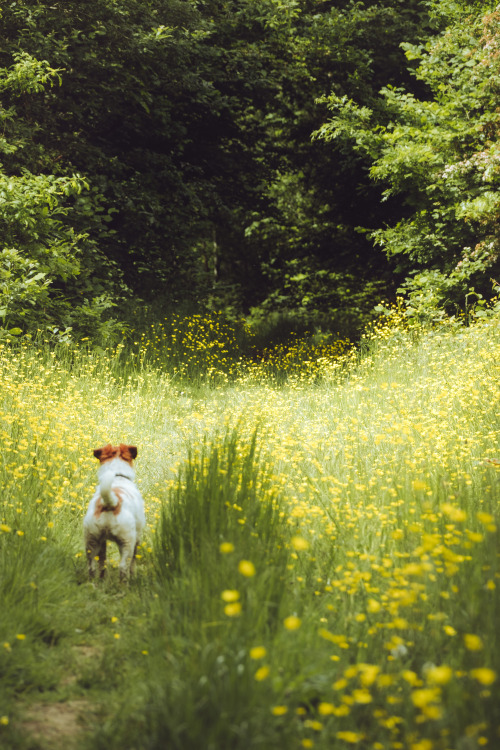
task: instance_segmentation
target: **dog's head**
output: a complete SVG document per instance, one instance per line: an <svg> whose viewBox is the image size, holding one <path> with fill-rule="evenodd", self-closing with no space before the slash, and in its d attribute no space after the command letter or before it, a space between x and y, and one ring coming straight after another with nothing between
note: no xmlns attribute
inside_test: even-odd
<svg viewBox="0 0 500 750"><path fill-rule="evenodd" d="M119 458L131 464L137 455L137 448L134 446L121 443L119 446L112 446L110 443L103 447L94 450L94 455L100 462L102 464L115 458Z"/></svg>

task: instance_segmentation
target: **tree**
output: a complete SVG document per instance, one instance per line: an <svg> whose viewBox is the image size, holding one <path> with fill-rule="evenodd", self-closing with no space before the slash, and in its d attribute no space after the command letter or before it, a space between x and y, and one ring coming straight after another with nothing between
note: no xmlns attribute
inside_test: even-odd
<svg viewBox="0 0 500 750"><path fill-rule="evenodd" d="M16 175L0 171L0 233L2 240L0 251L0 336L8 331L16 333L21 331L20 326L31 328L54 322L70 312L70 301L51 294L54 281L64 283L80 274L81 268L80 258L84 236L77 233L64 223L69 210L66 204L68 199L79 194L86 185L80 176L58 177L51 175L36 175L23 167ZM59 71L50 67L46 61L39 61L24 52L15 54L13 66L0 70L0 90L11 99L11 107L0 110L4 136L0 140L0 153L5 160L11 160L26 145L29 134L24 127L16 124L17 102L27 95L31 98L60 83Z"/></svg>
<svg viewBox="0 0 500 750"><path fill-rule="evenodd" d="M56 266L42 268L46 298L31 297L32 311L38 311L38 322L77 327L81 333L96 326L99 312L155 287L178 295L191 284L196 259L191 251L206 220L199 169L186 155L204 112L217 110L217 94L197 70L197 56L204 33L196 26L197 13L193 3L96 0L71 7L56 0L50 3L20 2L3 7L0 26L4 42L0 59L3 66L2 108L4 126L3 173L7 185L24 184L22 198L9 194L0 211L0 218L13 236L17 231L12 223L17 200L31 217L32 237L45 242L45 252L70 257L74 267L62 274ZM25 259L29 269L36 260L34 245L18 232L16 252ZM9 315L17 324L28 323L25 313L16 318L11 300ZM42 186L48 191L46 203L41 195Z"/></svg>
<svg viewBox="0 0 500 750"><path fill-rule="evenodd" d="M446 22L446 28L423 45L403 44L407 59L414 68L415 79L424 86L423 95L418 96L402 87L385 86L376 105L364 107L345 96L330 96L327 101L333 116L317 133L324 141L347 144L371 159L371 179L385 185L384 198L389 200L396 196L402 199L400 215L394 224L373 232L372 236L391 258L395 258L407 277L402 288L408 295L408 314L439 316L442 309L452 310L488 292L490 276L498 274L500 200L498 190L500 175L498 92L500 65L499 11L489 2L464 3L435 0L433 7L434 18Z"/></svg>
<svg viewBox="0 0 500 750"><path fill-rule="evenodd" d="M287 3L271 0L265 2L227 3L215 20L215 39L211 40L217 50L226 50L227 64L221 67L216 86L231 97L232 132L229 144L243 154L235 179L224 180L229 189L224 200L229 227L221 234L221 280L228 280L244 304L263 316L274 310L288 311L307 323L328 319L329 323L354 333L385 289L394 283L394 273L386 258L359 229L363 219L376 227L393 214L393 206L380 203L380 189L369 183L367 158L339 145L333 150L320 140L311 141L311 133L321 125L325 108L314 100L331 89L372 103L387 74L393 84L412 83L399 42L408 34L418 41L430 29L423 2L301 2ZM227 163L233 165L239 161L231 157ZM238 195L237 207L231 200Z"/></svg>
<svg viewBox="0 0 500 750"><path fill-rule="evenodd" d="M380 189L368 181L368 157L338 143L334 150L322 140L311 141L311 132L321 126L324 110L314 99L331 90L338 96L356 97L364 106L372 106L385 75L393 86L412 85L399 44L405 33L417 43L428 29L427 4L418 0L381 0L368 2L308 0L95 0L78 4L21 1L4 6L0 22L3 44L0 61L7 78L24 55L36 69L56 71L56 78L21 94L10 84L0 92L5 114L3 172L8 180L30 175L33 179L69 181L72 192L61 193L48 244L55 247L68 233L77 239L71 249L74 271L64 277L56 271L43 278L50 305L35 305L42 320L86 330L95 326L99 312L119 304L124 311L132 298L172 305L190 301L242 311L290 310L307 322L322 316L356 329L383 288L393 283L393 268L360 228L376 228L394 215L394 204L380 204ZM21 242L17 249L31 257L32 250Z"/></svg>

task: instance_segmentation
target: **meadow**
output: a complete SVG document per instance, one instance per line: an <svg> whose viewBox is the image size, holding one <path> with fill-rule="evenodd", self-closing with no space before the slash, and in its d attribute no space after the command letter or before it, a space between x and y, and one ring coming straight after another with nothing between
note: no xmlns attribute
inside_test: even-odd
<svg viewBox="0 0 500 750"><path fill-rule="evenodd" d="M500 747L499 549L500 481L500 317L493 314L468 327L409 328L398 311L367 333L357 349L335 340L293 341L246 357L243 343L252 333L217 318L172 319L154 325L136 340L106 351L39 340L0 344L0 746L6 750L114 750L260 750L312 748L334 750L474 750ZM93 449L108 442L138 445L137 478L147 504L148 530L140 550L137 574L129 586L119 585L114 552L105 582L88 583L81 526L97 478Z"/></svg>

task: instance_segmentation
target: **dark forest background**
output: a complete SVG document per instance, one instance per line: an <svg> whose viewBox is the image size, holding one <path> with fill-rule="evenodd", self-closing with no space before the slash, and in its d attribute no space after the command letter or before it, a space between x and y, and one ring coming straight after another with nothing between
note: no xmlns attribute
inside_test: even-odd
<svg viewBox="0 0 500 750"><path fill-rule="evenodd" d="M89 0L82 2L52 0L4 3L0 18L0 326L4 334L37 330L107 340L128 325L174 310L213 310L263 321L282 315L301 326L326 328L356 337L380 302L404 294L407 316L432 320L466 311L489 298L498 285L500 148L499 144L500 16L495 3L434 0Z"/></svg>

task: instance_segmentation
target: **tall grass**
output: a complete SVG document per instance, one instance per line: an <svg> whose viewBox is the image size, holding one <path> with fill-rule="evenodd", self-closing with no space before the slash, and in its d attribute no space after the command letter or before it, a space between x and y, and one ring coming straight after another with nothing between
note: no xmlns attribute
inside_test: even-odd
<svg viewBox="0 0 500 750"><path fill-rule="evenodd" d="M248 445L240 444L234 431L202 450L198 458L190 457L171 493L169 505L163 507L155 538L153 555L157 584L153 601L148 603L150 648L141 672L134 681L143 683L140 700L135 689L125 689L123 705L109 727L96 741L103 748L119 735L124 745L130 737L130 720L137 727L134 742L140 747L198 748L201 742L207 748L259 746L266 747L271 739L278 741L279 735L262 700L269 691L255 675L265 661L263 644L269 643L281 628L281 620L291 604L293 583L288 570L290 530L269 477L255 458L255 435ZM252 660L252 649L257 649L258 660Z"/></svg>
<svg viewBox="0 0 500 750"><path fill-rule="evenodd" d="M397 320L370 333L363 354L312 352L303 372L294 371L282 382L257 362L237 363L230 379L183 378L143 358L136 369L121 365L120 353L68 352L66 357L28 345L1 348L0 440L1 446L0 583L0 743L7 748L55 748L48 721L33 723L35 708L54 704L72 720L60 736L60 747L197 748L358 748L374 750L467 750L497 746L500 740L498 619L499 605L499 321L493 318L468 329L410 332ZM131 441L139 446L138 477L147 502L148 533L140 552L138 575L127 590L121 588L112 563L107 581L95 587L86 582L80 523L94 483L93 448L106 441Z"/></svg>

